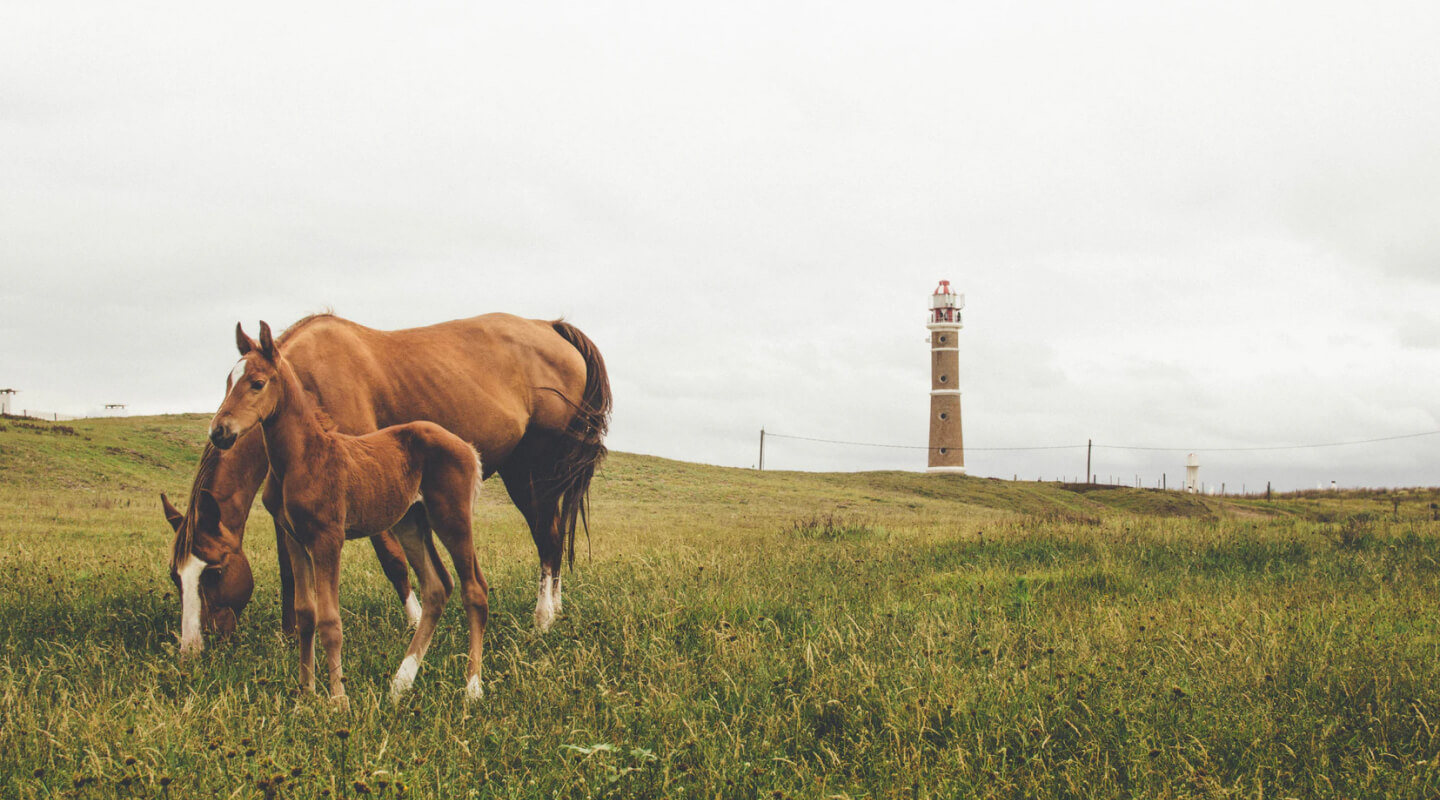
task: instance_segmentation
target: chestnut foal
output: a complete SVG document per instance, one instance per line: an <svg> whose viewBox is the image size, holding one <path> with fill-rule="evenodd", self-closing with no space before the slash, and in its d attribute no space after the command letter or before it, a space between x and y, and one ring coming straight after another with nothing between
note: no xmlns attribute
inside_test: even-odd
<svg viewBox="0 0 1440 800"><path fill-rule="evenodd" d="M340 434L303 387L294 369L277 350L268 325L261 321L258 344L237 325L236 336L241 359L232 372L227 396L210 424L210 440L224 450L257 424L263 429L272 480L281 487L286 544L293 573L300 658L300 682L308 691L314 688L314 646L317 629L327 657L332 701L347 708L341 668L342 630L338 598L341 547L346 539L369 537L393 527L420 582L423 614L392 684L392 698L398 700L413 683L449 593L430 533L431 527L449 552L458 577L470 631L467 700L482 696L480 673L483 634L488 615L487 585L478 567L472 541L472 506L483 476L474 447L435 423L418 421L359 436Z"/></svg>

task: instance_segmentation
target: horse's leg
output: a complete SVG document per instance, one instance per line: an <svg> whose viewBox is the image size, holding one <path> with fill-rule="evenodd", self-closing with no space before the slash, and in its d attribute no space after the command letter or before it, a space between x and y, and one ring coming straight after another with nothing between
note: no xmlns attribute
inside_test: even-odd
<svg viewBox="0 0 1440 800"><path fill-rule="evenodd" d="M310 552L292 536L286 535L284 541L294 575L294 611L300 658L300 686L307 691L313 691L315 683L314 672L314 638L316 623L315 577L313 563Z"/></svg>
<svg viewBox="0 0 1440 800"><path fill-rule="evenodd" d="M468 675L466 690L467 700L477 700L484 695L480 676L482 662L484 630L488 619L488 587L479 567L473 544L471 508L473 487L453 485L463 483L457 480L445 490L426 492L426 510L436 534L447 549L460 581L462 598L469 623L470 641Z"/></svg>
<svg viewBox="0 0 1440 800"><path fill-rule="evenodd" d="M282 620L282 629L285 634L292 635L296 632L296 622L293 572L286 541L289 535L283 522L283 499L278 480L267 479L262 497L263 504L272 517L275 529L281 586Z"/></svg>
<svg viewBox="0 0 1440 800"><path fill-rule="evenodd" d="M317 532L311 549L314 572L316 626L321 643L325 648L329 678L330 698L341 710L349 710L343 682L342 659L343 637L339 603L339 579L341 552L344 541L343 530L336 528Z"/></svg>
<svg viewBox="0 0 1440 800"><path fill-rule="evenodd" d="M512 500L525 518L532 534L540 564L540 576L534 618L535 627L543 632L548 630L560 608L558 593L560 586L560 571L563 553L563 544L559 529L559 505L556 499L543 500L544 493L537 483L535 472L528 460L529 455L516 452L499 471Z"/></svg>
<svg viewBox="0 0 1440 800"><path fill-rule="evenodd" d="M390 531L369 538L384 573L404 605L409 625L412 629L419 624L421 613L420 603L411 587L405 551Z"/></svg>
<svg viewBox="0 0 1440 800"><path fill-rule="evenodd" d="M417 576L423 598L421 618L391 685L391 699L397 703L412 686L422 660L427 651L450 591L450 583L440 576L449 577L435 551L428 522L423 508L416 504L393 529L396 536Z"/></svg>

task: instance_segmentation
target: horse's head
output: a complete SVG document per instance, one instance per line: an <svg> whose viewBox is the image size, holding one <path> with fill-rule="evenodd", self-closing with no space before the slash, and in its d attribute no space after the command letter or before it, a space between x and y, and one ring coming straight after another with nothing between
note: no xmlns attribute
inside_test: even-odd
<svg viewBox="0 0 1440 800"><path fill-rule="evenodd" d="M161 499L165 514L176 534L171 567L171 578L179 591L182 600L181 651L187 653L203 649L201 631L205 630L227 635L234 631L238 617L248 603L253 590L253 578L248 561L239 546L239 539L222 523L219 505L211 493L199 488L191 502L191 514L181 514L162 492Z"/></svg>
<svg viewBox="0 0 1440 800"><path fill-rule="evenodd" d="M258 343L245 334L239 323L236 328L237 346L241 357L227 379L226 397L211 422L209 437L212 443L222 450L229 449L241 435L266 419L274 413L279 404L283 387L279 377L278 354L268 324L262 321L260 325L260 339Z"/></svg>

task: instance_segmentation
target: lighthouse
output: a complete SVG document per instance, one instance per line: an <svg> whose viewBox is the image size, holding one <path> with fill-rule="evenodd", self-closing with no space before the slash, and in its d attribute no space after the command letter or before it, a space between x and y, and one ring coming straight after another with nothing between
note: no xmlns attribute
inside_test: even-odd
<svg viewBox="0 0 1440 800"><path fill-rule="evenodd" d="M930 416L928 473L965 473L961 417L961 395L958 386L958 332L962 328L961 313L965 297L952 291L948 280L942 280L931 296L927 327L930 331L931 365Z"/></svg>

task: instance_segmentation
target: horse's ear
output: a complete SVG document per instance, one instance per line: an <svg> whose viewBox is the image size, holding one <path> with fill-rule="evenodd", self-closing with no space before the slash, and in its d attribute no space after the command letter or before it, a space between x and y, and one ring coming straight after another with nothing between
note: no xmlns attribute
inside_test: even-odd
<svg viewBox="0 0 1440 800"><path fill-rule="evenodd" d="M160 496L162 501L162 506L167 520L174 530L178 532L184 518L182 514L170 503L166 494L162 492Z"/></svg>
<svg viewBox="0 0 1440 800"><path fill-rule="evenodd" d="M221 512L217 501L209 491L202 489L197 492L197 496L192 502L198 503L198 519L203 529L218 528L221 518Z"/></svg>
<svg viewBox="0 0 1440 800"><path fill-rule="evenodd" d="M237 322L236 331L236 342L239 353L242 357L251 351L257 349L257 343L243 332L241 323Z"/></svg>
<svg viewBox="0 0 1440 800"><path fill-rule="evenodd" d="M260 323L260 334L259 345L261 353L269 360L274 361L276 353L275 347L270 328L266 322L262 320Z"/></svg>

